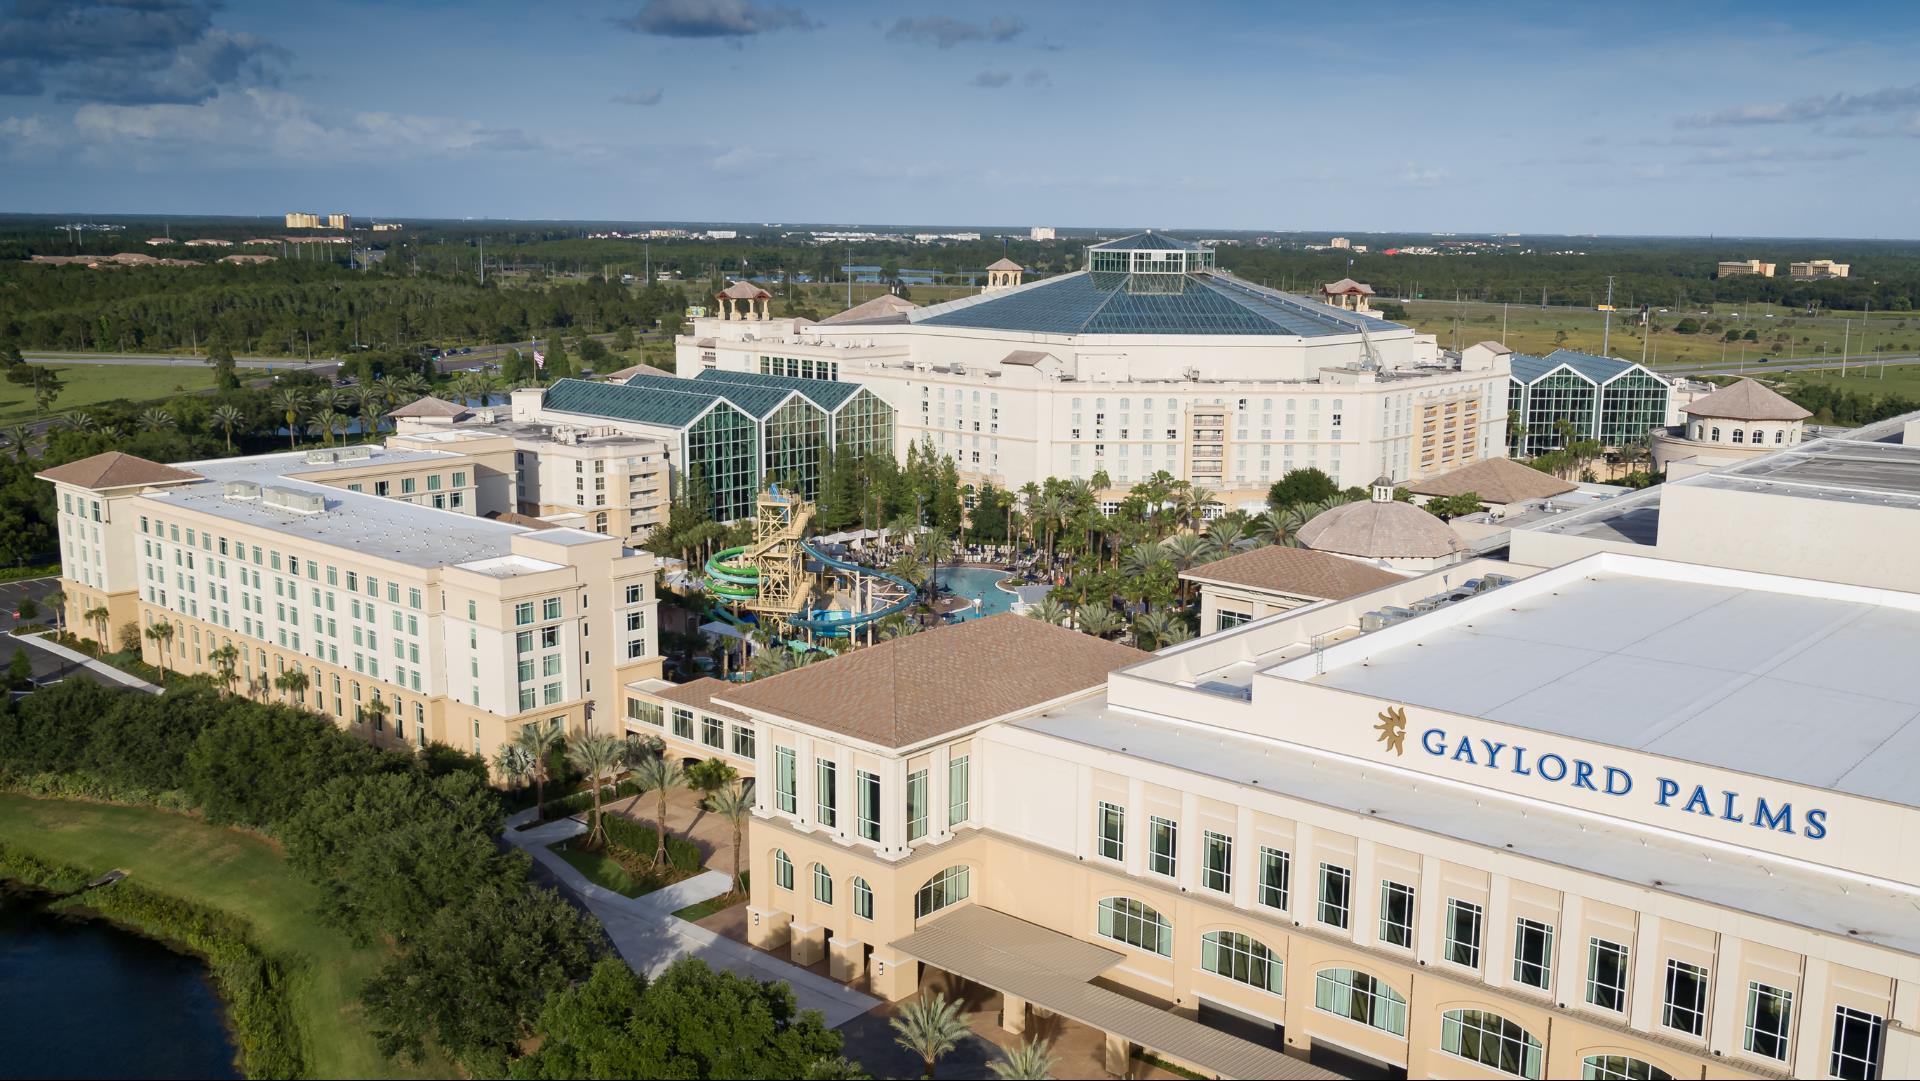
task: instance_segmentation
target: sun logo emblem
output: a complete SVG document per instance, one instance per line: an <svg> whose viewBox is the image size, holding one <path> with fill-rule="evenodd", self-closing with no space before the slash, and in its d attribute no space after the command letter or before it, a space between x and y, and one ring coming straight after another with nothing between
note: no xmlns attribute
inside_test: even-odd
<svg viewBox="0 0 1920 1081"><path fill-rule="evenodd" d="M1373 727L1379 734L1378 739L1391 751L1397 755L1404 755L1404 743L1407 721L1404 707L1391 707L1377 715L1381 723Z"/></svg>

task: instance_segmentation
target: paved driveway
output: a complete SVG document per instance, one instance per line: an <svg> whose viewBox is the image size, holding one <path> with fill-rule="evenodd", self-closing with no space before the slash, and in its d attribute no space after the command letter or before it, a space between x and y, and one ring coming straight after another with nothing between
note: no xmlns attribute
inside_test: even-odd
<svg viewBox="0 0 1920 1081"><path fill-rule="evenodd" d="M0 583L0 632L9 632L16 627L28 623L48 623L53 616L45 610L44 598L58 590L59 584L57 576L23 581ZM25 620L14 617L21 601L30 596L40 605L40 611L34 618Z"/></svg>

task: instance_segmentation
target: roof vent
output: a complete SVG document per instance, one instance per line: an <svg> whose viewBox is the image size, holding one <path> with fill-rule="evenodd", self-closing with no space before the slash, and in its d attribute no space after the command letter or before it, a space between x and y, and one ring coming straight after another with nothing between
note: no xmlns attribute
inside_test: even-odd
<svg viewBox="0 0 1920 1081"><path fill-rule="evenodd" d="M329 464L339 461L339 452L328 449L310 450L306 452L304 459L307 464Z"/></svg>
<svg viewBox="0 0 1920 1081"><path fill-rule="evenodd" d="M261 486L258 482L243 480L233 480L225 483L223 487L224 497L231 500L258 499L261 494Z"/></svg>
<svg viewBox="0 0 1920 1081"><path fill-rule="evenodd" d="M298 513L307 514L323 513L326 509L325 498L321 493L277 486L268 486L261 491L262 504Z"/></svg>

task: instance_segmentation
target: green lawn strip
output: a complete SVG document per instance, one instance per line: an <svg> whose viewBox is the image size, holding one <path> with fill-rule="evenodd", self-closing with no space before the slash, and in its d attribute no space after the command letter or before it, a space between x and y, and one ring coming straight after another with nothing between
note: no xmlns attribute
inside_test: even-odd
<svg viewBox="0 0 1920 1081"><path fill-rule="evenodd" d="M449 1065L432 1058L418 1066L388 1060L377 1048L358 1000L359 987L383 963L388 951L380 945L358 946L314 917L317 892L287 869L276 846L244 832L213 826L192 817L144 808L50 800L0 793L0 841L46 860L96 869L125 868L136 883L246 919L256 932L260 947L283 961L295 975L290 995L311 1055L310 1071L318 1077L446 1077Z"/></svg>
<svg viewBox="0 0 1920 1081"><path fill-rule="evenodd" d="M210 390L214 384L212 369L205 365L123 365L63 363L56 360L43 363L54 370L65 388L52 404L49 416L119 399L140 402L167 399L179 394ZM10 383L0 383L0 423L11 424L41 419L30 388Z"/></svg>
<svg viewBox="0 0 1920 1081"><path fill-rule="evenodd" d="M629 897L637 897L649 893L666 883L650 873L636 876L625 869L620 863L604 852L586 852L572 847L572 841L562 841L550 846L550 850L581 873L593 884Z"/></svg>
<svg viewBox="0 0 1920 1081"><path fill-rule="evenodd" d="M750 873L743 873L742 878L743 889L739 892L730 892L677 910L674 914L678 918L691 922L696 922L710 915L743 902L746 898L746 887L750 886Z"/></svg>

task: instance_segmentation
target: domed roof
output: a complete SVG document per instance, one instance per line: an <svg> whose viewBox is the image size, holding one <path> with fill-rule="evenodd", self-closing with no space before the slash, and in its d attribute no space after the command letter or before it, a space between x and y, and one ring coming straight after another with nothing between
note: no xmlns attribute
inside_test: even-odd
<svg viewBox="0 0 1920 1081"><path fill-rule="evenodd" d="M1366 559L1423 559L1442 558L1466 551L1468 546L1454 530L1432 514L1409 503L1377 498L1345 504L1322 512L1299 529L1297 537L1306 548Z"/></svg>

